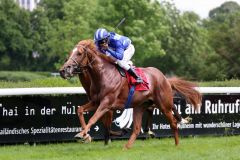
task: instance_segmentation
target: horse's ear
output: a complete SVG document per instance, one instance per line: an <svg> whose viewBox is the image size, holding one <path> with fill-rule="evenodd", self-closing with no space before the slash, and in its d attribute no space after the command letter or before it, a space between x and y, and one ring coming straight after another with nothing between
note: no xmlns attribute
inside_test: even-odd
<svg viewBox="0 0 240 160"><path fill-rule="evenodd" d="M78 46L77 48L79 53L83 53L85 49L86 48L82 45L80 45L84 47L80 47Z"/></svg>

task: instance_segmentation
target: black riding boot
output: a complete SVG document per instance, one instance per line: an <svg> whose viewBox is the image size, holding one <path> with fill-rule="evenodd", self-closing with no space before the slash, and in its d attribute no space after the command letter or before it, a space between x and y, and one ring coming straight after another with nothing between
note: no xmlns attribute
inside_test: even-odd
<svg viewBox="0 0 240 160"><path fill-rule="evenodd" d="M127 72L136 79L137 83L143 83L143 81L141 77L137 74L133 68L130 68Z"/></svg>

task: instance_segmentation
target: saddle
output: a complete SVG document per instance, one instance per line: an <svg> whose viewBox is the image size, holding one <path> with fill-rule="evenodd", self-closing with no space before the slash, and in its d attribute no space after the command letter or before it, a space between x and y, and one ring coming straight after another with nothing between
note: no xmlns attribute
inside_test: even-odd
<svg viewBox="0 0 240 160"><path fill-rule="evenodd" d="M140 84L135 81L137 80L133 77L126 71L122 68L117 65L116 66L119 72L122 77L126 77L128 81L129 88L132 88L130 87L135 86L135 91L140 91L149 90L149 84L147 79L144 73L141 68L137 68L137 66L135 69L136 73L143 79L143 83Z"/></svg>
<svg viewBox="0 0 240 160"><path fill-rule="evenodd" d="M116 64L115 65L119 72L122 77L126 77L126 73L125 70Z"/></svg>

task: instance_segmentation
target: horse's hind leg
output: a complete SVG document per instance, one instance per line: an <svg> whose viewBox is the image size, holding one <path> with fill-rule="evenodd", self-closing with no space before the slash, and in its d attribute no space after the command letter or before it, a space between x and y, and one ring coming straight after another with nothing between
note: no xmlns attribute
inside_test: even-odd
<svg viewBox="0 0 240 160"><path fill-rule="evenodd" d="M165 89L161 91L163 93L156 93L157 96L156 96L154 100L157 106L159 106L159 107L164 115L165 115L167 119L170 124L172 131L173 129L175 141L175 145L178 145L179 143L178 130L177 125L177 121L174 117L172 113L173 99L173 97L171 93L172 91L166 87ZM166 84L165 86L167 86Z"/></svg>
<svg viewBox="0 0 240 160"><path fill-rule="evenodd" d="M175 105L173 103L172 111L173 109L175 120L176 118L177 122L181 122L182 118L180 114L179 114Z"/></svg>
<svg viewBox="0 0 240 160"><path fill-rule="evenodd" d="M144 106L142 105L140 106L136 106L133 110L133 131L130 137L130 138L125 146L126 150L127 149L131 148L133 144L140 132L142 124L142 117L144 110Z"/></svg>
<svg viewBox="0 0 240 160"><path fill-rule="evenodd" d="M110 135L112 120L113 115L113 111L109 111L105 113L101 119L103 123L104 127L104 144L107 145L110 141Z"/></svg>
<svg viewBox="0 0 240 160"><path fill-rule="evenodd" d="M152 126L153 112L155 106L153 105L150 106L146 109L147 113L146 123L144 128L144 132L148 134L148 136L152 138L155 137L155 133L151 130L152 127L150 126Z"/></svg>
<svg viewBox="0 0 240 160"><path fill-rule="evenodd" d="M173 129L175 141L175 145L178 145L179 143L178 130L177 126L177 122L175 118L173 117L172 112L173 111L163 111L163 112L168 120L170 124L172 131Z"/></svg>

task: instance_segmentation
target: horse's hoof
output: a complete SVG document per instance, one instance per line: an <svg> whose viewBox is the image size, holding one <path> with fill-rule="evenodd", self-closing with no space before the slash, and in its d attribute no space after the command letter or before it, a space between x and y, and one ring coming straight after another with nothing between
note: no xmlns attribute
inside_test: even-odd
<svg viewBox="0 0 240 160"><path fill-rule="evenodd" d="M122 150L125 151L130 149L131 147L127 144L125 144Z"/></svg>
<svg viewBox="0 0 240 160"><path fill-rule="evenodd" d="M189 116L185 118L188 122L189 123L191 123L192 122L192 118Z"/></svg>
<svg viewBox="0 0 240 160"><path fill-rule="evenodd" d="M92 140L91 136L88 134L83 138L83 142L86 143L90 143Z"/></svg>
<svg viewBox="0 0 240 160"><path fill-rule="evenodd" d="M192 122L192 118L190 118L189 116L185 118L182 118L180 124L188 124Z"/></svg>
<svg viewBox="0 0 240 160"><path fill-rule="evenodd" d="M83 139L83 135L80 133L77 134L73 137L76 139Z"/></svg>
<svg viewBox="0 0 240 160"><path fill-rule="evenodd" d="M83 139L83 135L80 133L79 133L75 135L74 138L79 139Z"/></svg>
<svg viewBox="0 0 240 160"><path fill-rule="evenodd" d="M110 143L111 145L111 139L107 140L105 140L104 143L105 146L109 145Z"/></svg>
<svg viewBox="0 0 240 160"><path fill-rule="evenodd" d="M147 133L149 136L149 137L154 138L156 137L155 133L149 130Z"/></svg>

